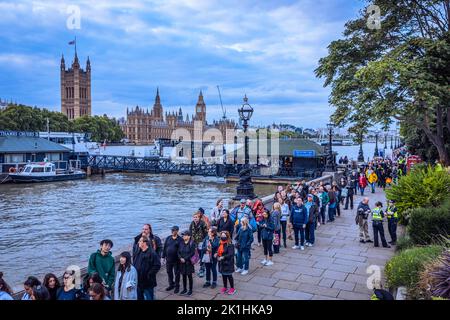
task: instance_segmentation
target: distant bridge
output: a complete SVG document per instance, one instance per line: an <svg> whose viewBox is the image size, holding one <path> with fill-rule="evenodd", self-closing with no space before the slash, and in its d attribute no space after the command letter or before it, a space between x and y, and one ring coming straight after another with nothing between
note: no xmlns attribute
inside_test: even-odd
<svg viewBox="0 0 450 320"><path fill-rule="evenodd" d="M93 169L99 169L123 171L135 172L176 174L187 175L195 175L217 177L237 176L242 166L241 164L218 164L190 163L180 163L174 162L169 159L155 156L151 157L112 156L104 155L90 155L82 165L83 168L91 167ZM304 170L302 169L296 170L284 168L280 168L276 175L270 175L270 177L303 178L316 178L321 176L323 170ZM264 166L253 166L253 177L266 177L269 175L263 173Z"/></svg>

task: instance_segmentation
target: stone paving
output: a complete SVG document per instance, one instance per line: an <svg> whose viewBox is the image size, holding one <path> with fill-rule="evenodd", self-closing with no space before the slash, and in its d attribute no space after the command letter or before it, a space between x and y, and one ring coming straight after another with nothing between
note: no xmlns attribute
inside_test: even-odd
<svg viewBox="0 0 450 320"><path fill-rule="evenodd" d="M263 266L259 263L263 258L263 249L254 242L251 254L250 269L248 274L244 276L238 273L234 274L236 294L231 296L219 292L222 285L222 277L218 273L218 285L216 289L202 288L205 280L194 275L193 295L189 297L176 295L171 291L166 293L167 281L167 274L163 265L157 277L158 286L156 292L157 299L180 300L211 300L215 299L226 300L333 300L368 300L373 292L367 288L367 280L370 274L365 271L371 265L379 266L383 270L386 262L394 253L394 246L390 249L382 248L374 248L373 243L363 244L359 242L358 228L354 221L357 206L363 197L356 196L354 210L341 210L341 216L332 223L320 226L316 231L316 245L311 248L306 247L304 251L291 249L294 243L288 240L287 248L281 248L280 253L273 256L274 266ZM366 194L370 199L369 206L373 208L375 201L381 201L385 204L385 193L380 189L374 194ZM385 238L390 241L385 222ZM369 231L373 241L371 222L369 222Z"/></svg>

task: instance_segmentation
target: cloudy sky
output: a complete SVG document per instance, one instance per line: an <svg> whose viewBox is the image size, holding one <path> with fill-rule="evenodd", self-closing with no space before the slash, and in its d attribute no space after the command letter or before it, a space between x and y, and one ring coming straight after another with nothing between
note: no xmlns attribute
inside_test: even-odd
<svg viewBox="0 0 450 320"><path fill-rule="evenodd" d="M245 92L255 110L253 122L264 125L281 122L303 127L318 127L326 124L333 109L327 104L329 89L322 88L322 81L315 78L313 71L317 66L318 59L327 53L327 44L341 36L346 21L355 17L364 4L361 0L300 0L296 1L234 0L125 0L68 1L64 0L32 1L0 1L0 98L60 111L59 68L61 53L66 57L66 66L72 62L75 48L67 43L77 37L78 56L83 67L89 55L92 67L92 102L94 114L106 114L116 117L125 116L126 108L135 106L152 107L156 90L159 86L163 108L170 111L182 107L185 112L193 113L199 91L203 90L209 121L222 117L217 87L221 88L222 98L229 117L237 118L237 109ZM76 15L78 8L80 13L80 27L78 30Z"/></svg>

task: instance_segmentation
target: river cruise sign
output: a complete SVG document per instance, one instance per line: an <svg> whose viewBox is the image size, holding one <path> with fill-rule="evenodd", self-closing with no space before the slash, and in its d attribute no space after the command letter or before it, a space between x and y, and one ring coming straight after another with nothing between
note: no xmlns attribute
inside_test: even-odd
<svg viewBox="0 0 450 320"><path fill-rule="evenodd" d="M293 150L293 157L302 158L312 158L316 156L316 154L315 150Z"/></svg>

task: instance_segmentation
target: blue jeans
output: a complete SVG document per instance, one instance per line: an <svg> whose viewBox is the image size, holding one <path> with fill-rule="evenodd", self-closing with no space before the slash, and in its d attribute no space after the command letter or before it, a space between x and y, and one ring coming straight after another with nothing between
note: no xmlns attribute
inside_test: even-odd
<svg viewBox="0 0 450 320"><path fill-rule="evenodd" d="M300 234L301 242L301 246L304 246L305 240L305 228L304 230L303 226L299 227L294 225L294 229L295 245L298 246L299 244L299 232Z"/></svg>
<svg viewBox="0 0 450 320"><path fill-rule="evenodd" d="M365 188L361 187L360 188L361 196L364 196L364 192Z"/></svg>
<svg viewBox="0 0 450 320"><path fill-rule="evenodd" d="M246 249L242 250L238 249L237 256L237 263L236 261L237 268L247 270L249 270L250 251Z"/></svg>
<svg viewBox="0 0 450 320"><path fill-rule="evenodd" d="M329 207L328 210L328 217L330 221L334 221L335 220L336 208Z"/></svg>
<svg viewBox="0 0 450 320"><path fill-rule="evenodd" d="M206 282L209 283L210 283L211 279L211 274L212 272L213 283L216 283L217 281L217 260L215 259L214 258L212 263L205 263L206 271Z"/></svg>
<svg viewBox="0 0 450 320"><path fill-rule="evenodd" d="M315 221L311 223L308 223L305 231L306 241L312 244L314 244L315 240L315 229L316 225Z"/></svg>
<svg viewBox="0 0 450 320"><path fill-rule="evenodd" d="M138 288L138 300L155 300L154 292L154 288Z"/></svg>
<svg viewBox="0 0 450 320"><path fill-rule="evenodd" d="M370 186L371 184L372 193L375 193L375 183L371 183Z"/></svg>

